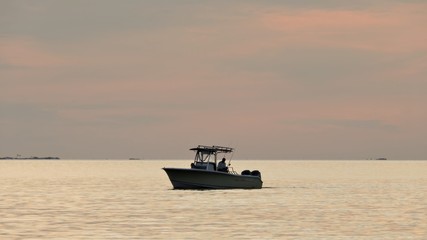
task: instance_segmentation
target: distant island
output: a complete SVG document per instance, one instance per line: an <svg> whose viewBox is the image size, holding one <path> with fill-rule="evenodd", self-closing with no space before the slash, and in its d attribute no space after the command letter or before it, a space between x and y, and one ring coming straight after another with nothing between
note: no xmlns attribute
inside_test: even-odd
<svg viewBox="0 0 427 240"><path fill-rule="evenodd" d="M378 158L374 158L376 159L370 158L366 160L388 160L388 159L384 157L380 157Z"/></svg>
<svg viewBox="0 0 427 240"><path fill-rule="evenodd" d="M0 160L58 160L61 158L57 157L34 157L36 156L28 157L22 157L19 155L15 157L0 157Z"/></svg>

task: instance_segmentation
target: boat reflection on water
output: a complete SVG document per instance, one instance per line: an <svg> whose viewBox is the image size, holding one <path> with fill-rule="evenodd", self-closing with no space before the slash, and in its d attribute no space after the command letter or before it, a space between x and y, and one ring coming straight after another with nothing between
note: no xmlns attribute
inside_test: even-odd
<svg viewBox="0 0 427 240"><path fill-rule="evenodd" d="M262 188L261 173L257 170L251 171L245 170L240 174L234 171L232 167L228 166L226 170L217 169L217 157L219 153L232 153L234 149L229 147L199 145L199 146L189 149L196 152L194 160L190 168L171 168L165 167L163 168L167 174L172 184L174 189L258 189Z"/></svg>

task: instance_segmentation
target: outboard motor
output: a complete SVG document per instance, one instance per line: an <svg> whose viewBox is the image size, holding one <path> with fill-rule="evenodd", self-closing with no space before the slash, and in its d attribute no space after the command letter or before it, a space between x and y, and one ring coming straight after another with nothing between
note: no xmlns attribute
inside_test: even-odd
<svg viewBox="0 0 427 240"><path fill-rule="evenodd" d="M257 176L261 178L261 173L257 170L255 170L251 172L252 177L253 176Z"/></svg>
<svg viewBox="0 0 427 240"><path fill-rule="evenodd" d="M251 171L249 170L246 170L242 171L241 175L251 175Z"/></svg>

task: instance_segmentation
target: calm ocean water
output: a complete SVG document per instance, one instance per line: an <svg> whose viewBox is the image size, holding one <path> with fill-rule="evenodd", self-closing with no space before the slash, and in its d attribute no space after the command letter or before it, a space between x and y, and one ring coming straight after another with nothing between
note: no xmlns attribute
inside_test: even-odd
<svg viewBox="0 0 427 240"><path fill-rule="evenodd" d="M220 239L423 239L427 239L427 161L232 161L236 171L259 169L262 173L265 188L258 190L218 190L204 191L174 190L161 167L188 167L191 161L118 161L92 161L84 160L26 161L0 161L0 239Z"/></svg>

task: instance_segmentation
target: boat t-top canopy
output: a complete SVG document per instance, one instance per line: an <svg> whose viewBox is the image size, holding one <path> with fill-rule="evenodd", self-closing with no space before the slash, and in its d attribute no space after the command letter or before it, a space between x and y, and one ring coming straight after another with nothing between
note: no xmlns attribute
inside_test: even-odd
<svg viewBox="0 0 427 240"><path fill-rule="evenodd" d="M195 151L199 152L197 153L209 154L224 153L228 153L233 152L233 148L228 147L216 146L211 146L197 145L199 146L195 148L191 148L190 150Z"/></svg>

